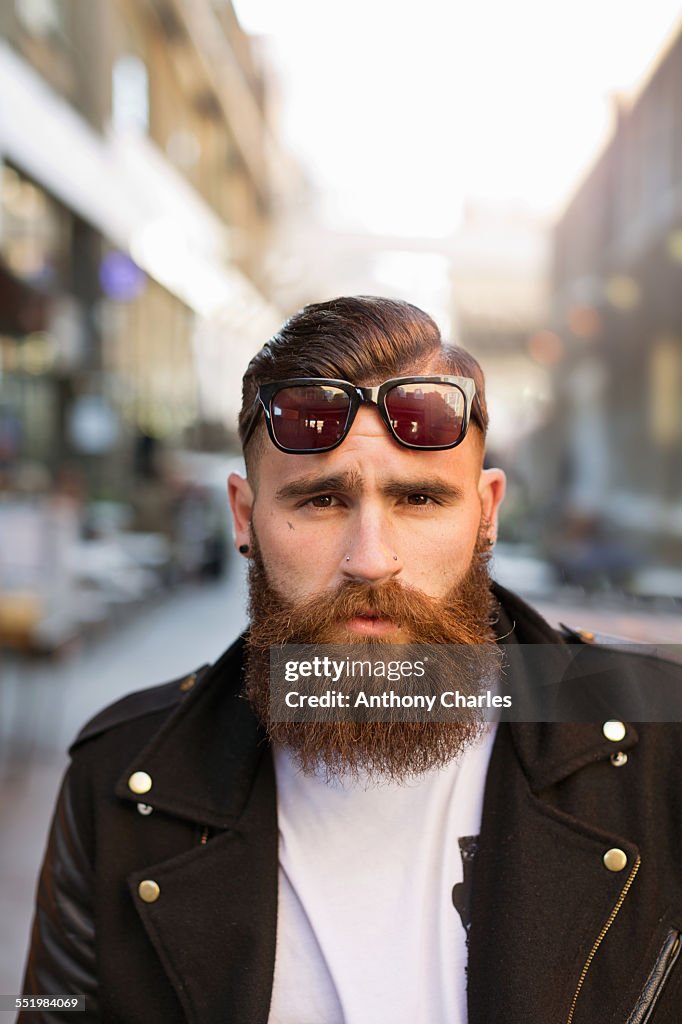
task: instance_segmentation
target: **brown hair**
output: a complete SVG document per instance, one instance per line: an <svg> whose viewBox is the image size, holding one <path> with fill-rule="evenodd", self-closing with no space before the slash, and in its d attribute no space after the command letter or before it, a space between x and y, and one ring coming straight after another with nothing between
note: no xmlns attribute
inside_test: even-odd
<svg viewBox="0 0 682 1024"><path fill-rule="evenodd" d="M259 385L288 378L309 376L345 379L359 385L371 385L391 377L405 375L428 366L429 372L472 377L476 384L478 403L474 403L472 420L484 438L488 424L484 376L478 361L464 349L444 343L435 321L421 309L405 301L371 296L352 296L308 305L291 316L250 362L243 379L242 405L239 417L239 432L242 443L252 415ZM260 423L255 436L263 436Z"/></svg>

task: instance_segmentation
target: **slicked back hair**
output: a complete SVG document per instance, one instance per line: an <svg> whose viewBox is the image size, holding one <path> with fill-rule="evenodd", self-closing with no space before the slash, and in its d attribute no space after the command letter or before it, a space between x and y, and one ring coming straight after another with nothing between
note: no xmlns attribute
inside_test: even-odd
<svg viewBox="0 0 682 1024"><path fill-rule="evenodd" d="M485 438L488 425L484 375L478 361L464 349L444 343L436 322L421 309L405 301L371 296L352 296L308 305L291 316L250 362L243 379L242 404L239 419L239 432L242 443L257 399L257 389L262 384L295 377L322 377L344 379L360 386L371 386L389 378L418 373L457 375L471 377L475 381L480 408L472 417L472 425ZM261 421L243 453L250 468L263 443L265 428Z"/></svg>

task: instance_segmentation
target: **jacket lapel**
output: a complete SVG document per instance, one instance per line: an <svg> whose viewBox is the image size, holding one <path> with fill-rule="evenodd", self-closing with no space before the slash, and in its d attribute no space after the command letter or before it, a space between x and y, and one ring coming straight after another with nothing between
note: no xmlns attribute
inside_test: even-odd
<svg viewBox="0 0 682 1024"><path fill-rule="evenodd" d="M131 874L128 880L131 894L146 929L191 1024L219 1021L244 1021L267 1024L275 960L277 888L277 824L272 760L269 752L264 752L247 806L236 827L223 832L206 842L172 859ZM156 902L144 903L138 895L138 885L145 879L155 880L161 892Z"/></svg>
<svg viewBox="0 0 682 1024"><path fill-rule="evenodd" d="M537 733L541 727L500 725L489 769L479 846L474 869L468 977L469 1024L548 1021L568 1022L570 1006L577 997L588 956L623 893L634 880L639 863L639 851L634 843L589 825L557 809L538 792L543 788L543 765L556 782L559 763L548 742L546 753L533 761L534 787L524 769L523 757L538 748ZM591 759L598 741L595 726L578 725L564 750L563 774L568 774L571 765ZM603 864L604 853L615 846L628 856L622 871L608 871Z"/></svg>
<svg viewBox="0 0 682 1024"><path fill-rule="evenodd" d="M266 737L249 704L241 695L244 642L240 637L215 664L199 674L196 684L162 726L121 775L115 787L116 796L135 804L143 798L156 808L174 815L222 829L234 827L247 804ZM151 779L151 787L143 791L130 789L130 777L137 772L144 772Z"/></svg>
<svg viewBox="0 0 682 1024"><path fill-rule="evenodd" d="M472 924L469 938L468 1005L470 1024L500 1024L543 1021L569 1022L572 1006L581 1020L579 997L589 955L608 920L636 880L639 864L639 848L626 838L615 836L561 811L548 797L549 789L586 765L609 757L614 745L603 736L600 722L552 724L534 723L499 724L487 777L480 837L473 878L472 899ZM533 610L501 588L495 588L502 605L498 630L501 642L508 645L517 684L523 689L524 658L522 644L557 644L557 635ZM622 871L608 871L603 864L604 853L615 846L628 856ZM639 741L632 726L618 749L629 750ZM561 656L555 664L561 677Z"/></svg>
<svg viewBox="0 0 682 1024"><path fill-rule="evenodd" d="M127 801L147 800L158 810L211 827L213 833L208 840L168 860L147 866L127 876L131 897L189 1022L246 1020L259 1024L267 1022L273 980L276 936L278 845L276 797L272 756L264 734L247 702L240 696L243 643L239 641L199 679L194 688L117 782L116 795ZM144 797L130 789L129 779L137 771L149 775L152 787ZM146 903L137 888L145 881L155 882L159 892L155 900Z"/></svg>

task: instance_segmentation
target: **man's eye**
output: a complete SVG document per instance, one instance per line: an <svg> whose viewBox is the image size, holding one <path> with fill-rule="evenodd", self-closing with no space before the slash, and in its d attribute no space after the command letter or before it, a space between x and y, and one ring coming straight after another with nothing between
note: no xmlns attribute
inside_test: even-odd
<svg viewBox="0 0 682 1024"><path fill-rule="evenodd" d="M407 497L407 500L409 504L420 506L425 506L433 502L433 500L429 495L416 493L418 494L412 494Z"/></svg>
<svg viewBox="0 0 682 1024"><path fill-rule="evenodd" d="M330 495L319 495L309 499L309 504L317 508L331 508L336 500L334 496Z"/></svg>

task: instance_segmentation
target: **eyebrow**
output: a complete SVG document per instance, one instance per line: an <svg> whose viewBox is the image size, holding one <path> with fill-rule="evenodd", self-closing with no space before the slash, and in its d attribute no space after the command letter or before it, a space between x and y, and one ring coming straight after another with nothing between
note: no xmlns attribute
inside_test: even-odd
<svg viewBox="0 0 682 1024"><path fill-rule="evenodd" d="M455 484L446 482L439 478L422 478L417 480L405 481L391 481L381 487L381 491L385 496L398 498L423 493L447 501L457 502L462 500L464 496L464 489Z"/></svg>
<svg viewBox="0 0 682 1024"><path fill-rule="evenodd" d="M347 493L357 493L362 489L363 479L360 473L356 471L349 471L344 473L303 477L292 481L278 489L275 495L275 500L303 497L325 491L343 491Z"/></svg>
<svg viewBox="0 0 682 1024"><path fill-rule="evenodd" d="M276 500L306 497L323 492L339 491L351 494L361 493L364 481L361 474L356 471L344 473L320 476L310 476L291 481L279 488L275 495ZM390 480L379 488L385 497L403 498L416 493L425 493L446 501L456 502L463 500L464 490L456 484L446 482L439 478L421 478L412 480Z"/></svg>

